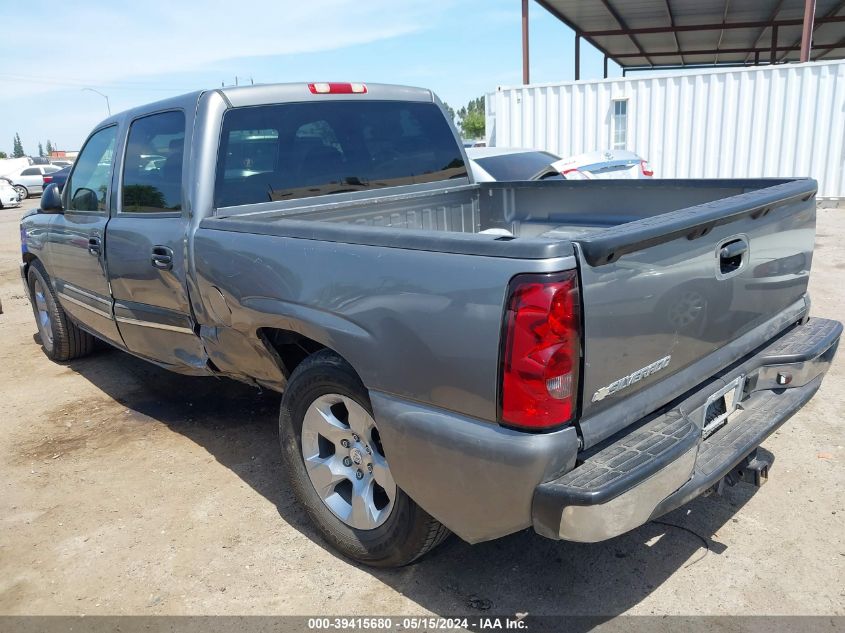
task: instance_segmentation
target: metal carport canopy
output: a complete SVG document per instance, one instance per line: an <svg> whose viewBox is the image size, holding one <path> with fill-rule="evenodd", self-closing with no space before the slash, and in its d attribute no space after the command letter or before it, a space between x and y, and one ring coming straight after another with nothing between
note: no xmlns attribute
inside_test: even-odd
<svg viewBox="0 0 845 633"><path fill-rule="evenodd" d="M845 58L845 0L535 0L535 2L575 31L575 79L580 75L580 39L585 39L605 55L605 77L608 58L620 65L624 72L634 70L722 65L749 65ZM528 0L523 0L523 81L528 84Z"/></svg>

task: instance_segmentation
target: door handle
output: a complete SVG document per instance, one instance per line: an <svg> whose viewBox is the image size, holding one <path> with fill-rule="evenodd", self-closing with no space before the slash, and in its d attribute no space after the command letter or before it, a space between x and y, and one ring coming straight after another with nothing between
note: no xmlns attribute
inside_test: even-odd
<svg viewBox="0 0 845 633"><path fill-rule="evenodd" d="M171 270L173 266L173 251L169 247L161 246L153 246L151 254L151 263L153 267L162 270Z"/></svg>
<svg viewBox="0 0 845 633"><path fill-rule="evenodd" d="M100 257L102 250L102 243L100 237L90 237L88 241L88 251L90 255Z"/></svg>

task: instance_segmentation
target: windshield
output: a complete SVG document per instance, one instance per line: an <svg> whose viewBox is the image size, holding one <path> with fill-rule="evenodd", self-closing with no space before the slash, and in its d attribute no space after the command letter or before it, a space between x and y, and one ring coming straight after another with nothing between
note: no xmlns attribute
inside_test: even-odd
<svg viewBox="0 0 845 633"><path fill-rule="evenodd" d="M440 108L434 103L390 101L326 101L237 108L227 112L224 116L216 179L215 206L223 207L445 180L467 176L460 148Z"/></svg>
<svg viewBox="0 0 845 633"><path fill-rule="evenodd" d="M550 167L551 163L560 159L556 156L547 152L534 151L500 155L475 159L476 163L480 166L497 181L508 181L527 180L537 176L545 169Z"/></svg>

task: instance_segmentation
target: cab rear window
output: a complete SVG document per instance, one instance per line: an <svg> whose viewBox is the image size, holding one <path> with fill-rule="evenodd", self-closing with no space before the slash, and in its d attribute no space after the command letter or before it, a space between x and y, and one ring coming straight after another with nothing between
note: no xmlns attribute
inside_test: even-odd
<svg viewBox="0 0 845 633"><path fill-rule="evenodd" d="M215 186L215 207L226 207L272 201L279 201L466 177L467 173L459 146L440 108L432 103L377 101L328 101L235 108L224 115Z"/></svg>

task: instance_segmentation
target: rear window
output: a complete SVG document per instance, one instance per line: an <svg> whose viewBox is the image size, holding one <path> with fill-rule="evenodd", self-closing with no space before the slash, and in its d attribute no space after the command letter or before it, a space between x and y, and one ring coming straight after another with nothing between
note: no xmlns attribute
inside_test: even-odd
<svg viewBox="0 0 845 633"><path fill-rule="evenodd" d="M531 179L550 167L551 163L560 159L556 156L546 152L523 152L482 158L474 160L480 166L497 181L514 181Z"/></svg>
<svg viewBox="0 0 845 633"><path fill-rule="evenodd" d="M364 101L329 101L236 108L227 112L224 116L215 187L215 206L224 207L430 182L466 177L467 173L460 149L448 124L439 107L432 103Z"/></svg>

